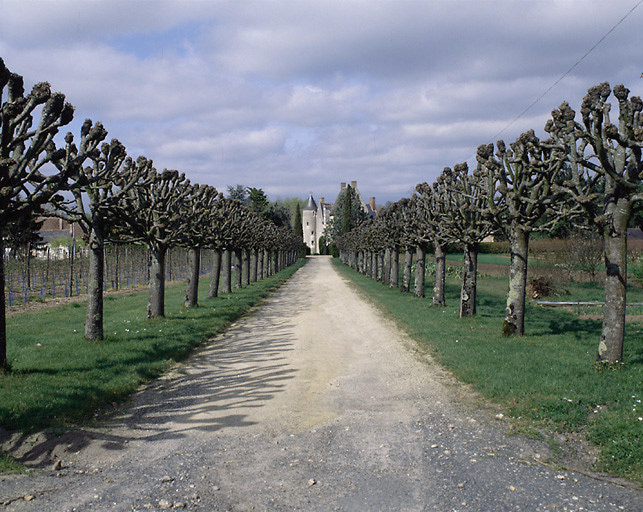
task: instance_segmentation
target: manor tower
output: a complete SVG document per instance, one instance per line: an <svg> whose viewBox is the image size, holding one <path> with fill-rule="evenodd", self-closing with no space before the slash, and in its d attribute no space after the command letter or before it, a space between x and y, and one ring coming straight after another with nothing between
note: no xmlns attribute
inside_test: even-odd
<svg viewBox="0 0 643 512"><path fill-rule="evenodd" d="M319 254L319 239L323 234L325 228L328 223L333 217L337 201L334 203L326 202L324 197L319 198L318 204L316 203L311 192L305 206L302 211L302 227L304 242L310 249L312 254ZM357 187L357 181L353 181L349 184L355 191L364 211L372 218L376 215L375 197L371 197L368 204L364 201ZM346 188L346 182L341 182L338 198Z"/></svg>

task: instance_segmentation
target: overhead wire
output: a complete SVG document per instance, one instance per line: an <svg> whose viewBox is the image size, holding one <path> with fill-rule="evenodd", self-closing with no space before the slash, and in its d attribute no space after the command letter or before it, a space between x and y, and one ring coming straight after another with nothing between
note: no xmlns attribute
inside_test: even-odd
<svg viewBox="0 0 643 512"><path fill-rule="evenodd" d="M493 142L503 133L521 118L538 103L557 85L568 75L588 56L626 19L643 3L643 0L639 0L632 8L609 29L595 44L566 71L536 99L521 112L509 123L492 137Z"/></svg>

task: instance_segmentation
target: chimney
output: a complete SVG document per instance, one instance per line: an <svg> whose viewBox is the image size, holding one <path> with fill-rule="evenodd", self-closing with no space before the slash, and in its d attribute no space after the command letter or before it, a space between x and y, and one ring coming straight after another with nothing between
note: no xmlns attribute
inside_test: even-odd
<svg viewBox="0 0 643 512"><path fill-rule="evenodd" d="M375 197L371 197L369 202L370 206L373 211L376 211L376 202Z"/></svg>
<svg viewBox="0 0 643 512"><path fill-rule="evenodd" d="M340 191L342 191L346 188L346 184L345 182L341 182L340 187Z"/></svg>
<svg viewBox="0 0 643 512"><path fill-rule="evenodd" d="M351 181L351 187L355 189L357 188L357 181Z"/></svg>

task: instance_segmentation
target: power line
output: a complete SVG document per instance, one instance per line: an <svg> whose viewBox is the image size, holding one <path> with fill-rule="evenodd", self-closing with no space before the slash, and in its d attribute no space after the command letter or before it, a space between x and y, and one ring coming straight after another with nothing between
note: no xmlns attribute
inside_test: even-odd
<svg viewBox="0 0 643 512"><path fill-rule="evenodd" d="M568 75L595 49L637 8L643 3L643 0L640 0L614 25L581 57L562 75L546 90L507 125L495 135L492 138L493 141L497 140L497 137L503 133L539 102L559 83Z"/></svg>

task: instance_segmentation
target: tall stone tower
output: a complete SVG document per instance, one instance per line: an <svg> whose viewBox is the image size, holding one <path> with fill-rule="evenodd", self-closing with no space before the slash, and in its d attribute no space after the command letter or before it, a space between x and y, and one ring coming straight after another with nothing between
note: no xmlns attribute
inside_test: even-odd
<svg viewBox="0 0 643 512"><path fill-rule="evenodd" d="M302 223L304 243L311 249L311 254L318 254L318 246L317 241L321 233L317 233L317 206L313 198L312 194L311 192L306 205L302 211Z"/></svg>

